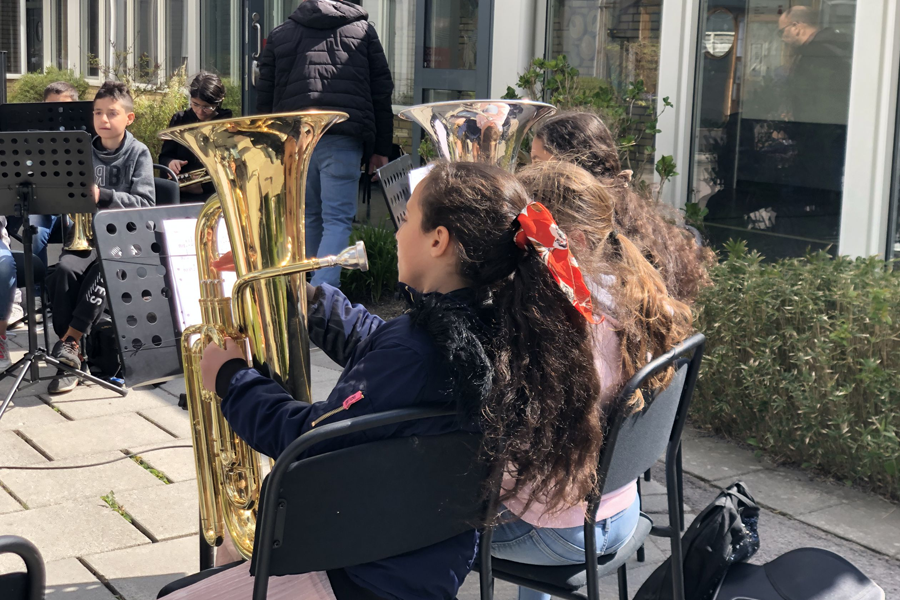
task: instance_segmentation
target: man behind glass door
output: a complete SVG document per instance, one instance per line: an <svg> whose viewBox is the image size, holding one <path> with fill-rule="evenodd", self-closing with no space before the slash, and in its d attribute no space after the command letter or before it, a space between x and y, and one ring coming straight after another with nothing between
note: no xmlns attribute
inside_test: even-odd
<svg viewBox="0 0 900 600"><path fill-rule="evenodd" d="M391 104L393 84L385 53L366 11L355 4L338 0L304 0L286 22L272 31L260 59L257 107L258 113L285 112L314 108L339 110L348 113L349 120L331 127L316 146L310 162L306 191L306 252L309 257L337 254L347 246L357 208L358 185L363 157L368 157L368 174L387 164L393 138L393 115ZM316 270L311 284L329 283L337 288L340 284L340 267Z"/></svg>
<svg viewBox="0 0 900 600"><path fill-rule="evenodd" d="M845 157L849 101L852 48L852 37L834 29L820 26L820 16L817 10L802 5L785 11L779 18L779 31L785 44L793 49L793 58L786 82L787 102L787 133L794 143L796 150L792 176L794 185L816 189L821 195L813 212L824 212L829 215L839 215Z"/></svg>

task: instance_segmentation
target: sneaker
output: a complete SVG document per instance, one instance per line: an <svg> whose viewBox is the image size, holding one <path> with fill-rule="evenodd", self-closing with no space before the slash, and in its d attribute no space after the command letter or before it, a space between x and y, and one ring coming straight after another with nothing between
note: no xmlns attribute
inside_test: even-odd
<svg viewBox="0 0 900 600"><path fill-rule="evenodd" d="M11 362L8 345L8 341L6 336L0 336L0 371L4 371L11 366Z"/></svg>
<svg viewBox="0 0 900 600"><path fill-rule="evenodd" d="M26 322L25 319L25 315L23 307L19 304L13 303L10 314L7 320L9 324L9 329L19 329L25 327Z"/></svg>
<svg viewBox="0 0 900 600"><path fill-rule="evenodd" d="M66 341L61 340L56 343L52 349L51 356L63 363L76 369L81 369L82 361L79 344L70 337Z"/></svg>
<svg viewBox="0 0 900 600"><path fill-rule="evenodd" d="M48 387L48 392L51 394L62 394L70 392L75 389L80 382L79 378L63 370L58 369L56 377L51 381Z"/></svg>

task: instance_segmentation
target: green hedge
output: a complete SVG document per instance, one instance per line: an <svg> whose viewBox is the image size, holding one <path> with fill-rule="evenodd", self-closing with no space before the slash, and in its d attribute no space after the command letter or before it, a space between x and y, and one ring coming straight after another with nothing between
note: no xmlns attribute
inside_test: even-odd
<svg viewBox="0 0 900 600"><path fill-rule="evenodd" d="M350 243L353 244L360 240L365 243L369 266L369 270L365 272L354 270L341 270L341 289L353 302L380 302L383 297L388 297L396 288L398 279L397 258L397 247L394 229L388 225L378 226L368 224L354 225Z"/></svg>
<svg viewBox="0 0 900 600"><path fill-rule="evenodd" d="M48 67L45 72L31 73L22 76L15 84L9 96L9 103L27 103L42 102L44 89L51 83L62 81L69 83L77 89L81 100L90 100L94 94L89 94L90 86L83 76L71 70L60 70L54 67Z"/></svg>
<svg viewBox="0 0 900 600"><path fill-rule="evenodd" d="M890 497L900 499L900 270L877 258L860 259L834 258L822 253L765 264L757 253L748 253L743 242L732 242L727 246L728 257L711 272L714 283L698 300L697 328L708 336L707 351L691 414L697 424L763 449L776 459L818 469L849 483L863 483Z"/></svg>

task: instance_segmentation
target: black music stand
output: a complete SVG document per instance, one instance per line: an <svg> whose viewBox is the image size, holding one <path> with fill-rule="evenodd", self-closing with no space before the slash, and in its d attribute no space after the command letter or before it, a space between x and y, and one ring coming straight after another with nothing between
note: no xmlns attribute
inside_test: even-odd
<svg viewBox="0 0 900 600"><path fill-rule="evenodd" d="M93 171L90 136L85 132L9 132L0 134L0 214L14 214L21 217L26 225L30 214L79 213L94 213L96 209L91 188L93 181ZM21 359L0 374L0 380L8 377L21 367L13 386L0 406L1 418L29 370L32 382L40 380L38 359L125 396L127 391L59 361L48 354L46 349L37 345L37 336L34 324L29 324L29 352ZM32 244L32 231L30 227L23 227L26 302L29 314L34 314L34 284Z"/></svg>
<svg viewBox="0 0 900 600"><path fill-rule="evenodd" d="M85 131L93 137L95 133L93 123L93 101L80 101L78 102L52 102L0 104L0 131L28 131L32 130L45 132L76 131Z"/></svg>

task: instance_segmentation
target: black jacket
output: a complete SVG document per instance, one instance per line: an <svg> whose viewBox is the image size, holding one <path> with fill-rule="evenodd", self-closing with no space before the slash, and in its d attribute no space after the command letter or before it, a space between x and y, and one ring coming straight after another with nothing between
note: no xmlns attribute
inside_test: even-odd
<svg viewBox="0 0 900 600"><path fill-rule="evenodd" d="M258 113L284 112L313 108L341 110L349 114L349 120L331 127L327 133L356 137L364 141L367 154L389 155L393 136L393 115L391 107L393 84L385 53L365 10L351 3L329 0L305 0L287 21L272 31L260 59L257 108Z"/></svg>
<svg viewBox="0 0 900 600"><path fill-rule="evenodd" d="M157 163L167 167L172 160L188 161L181 171L183 173L204 168L199 160L188 148L177 142L170 140L164 140ZM200 122L193 110L189 108L175 114L170 121L168 128L192 124ZM234 115L230 109L220 108L211 120L231 119ZM213 193L215 189L213 183L203 183L204 193Z"/></svg>

